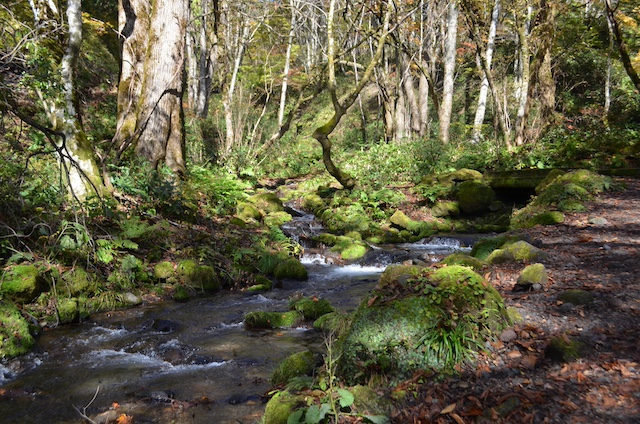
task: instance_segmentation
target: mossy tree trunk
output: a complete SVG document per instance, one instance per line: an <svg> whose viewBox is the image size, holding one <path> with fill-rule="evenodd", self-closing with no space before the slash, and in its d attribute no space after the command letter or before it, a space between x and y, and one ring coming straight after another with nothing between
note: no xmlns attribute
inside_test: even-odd
<svg viewBox="0 0 640 424"><path fill-rule="evenodd" d="M184 157L184 116L182 104L184 75L186 30L189 4L187 0L153 0L147 7L142 0L121 0L120 17L126 20L119 25L125 38L123 46L123 69L119 89L119 116L118 131L114 140L119 147L120 153L130 146L135 146L136 154L149 162L155 168L164 162L175 174L183 174L185 170ZM133 61L124 65L126 55Z"/></svg>
<svg viewBox="0 0 640 424"><path fill-rule="evenodd" d="M351 189L355 187L357 181L352 177L338 168L333 161L331 155L332 144L329 138L350 106L354 103L360 93L372 77L374 69L379 63L382 57L385 45L389 32L390 20L394 7L392 2L387 3L383 22L380 29L376 50L361 79L348 90L342 97L338 98L335 69L336 61L334 26L335 0L331 0L327 20L327 38L328 42L327 55L328 83L328 90L331 96L334 113L325 124L315 129L313 136L321 145L323 154L323 162L328 172L346 189Z"/></svg>

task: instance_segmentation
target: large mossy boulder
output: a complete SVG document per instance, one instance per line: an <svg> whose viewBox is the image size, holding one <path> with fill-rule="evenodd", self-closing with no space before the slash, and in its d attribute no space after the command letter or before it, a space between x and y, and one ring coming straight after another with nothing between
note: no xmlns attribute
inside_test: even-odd
<svg viewBox="0 0 640 424"><path fill-rule="evenodd" d="M304 280L308 279L308 272L305 266L296 258L290 257L278 263L274 270L274 275L276 279L281 280L285 279Z"/></svg>
<svg viewBox="0 0 640 424"><path fill-rule="evenodd" d="M268 401L265 410L261 423L264 424L287 424L290 415L299 407L304 405L304 396L291 394L288 390L284 390L277 393Z"/></svg>
<svg viewBox="0 0 640 424"><path fill-rule="evenodd" d="M276 386L281 386L285 385L293 378L312 374L315 368L316 360L316 355L310 351L303 351L291 355L278 364L271 377L271 383Z"/></svg>
<svg viewBox="0 0 640 424"><path fill-rule="evenodd" d="M284 207L282 202L274 193L268 192L264 192L262 193L258 193L248 198L247 201L255 205L257 209L261 211L264 215L271 213L284 211Z"/></svg>
<svg viewBox="0 0 640 424"><path fill-rule="evenodd" d="M488 265L485 261L469 255L462 253L454 253L444 258L441 262L444 264L451 266L452 265L459 265L468 267L474 270L474 271L478 271L484 268Z"/></svg>
<svg viewBox="0 0 640 424"><path fill-rule="evenodd" d="M0 294L4 297L10 299L16 303L23 304L31 302L41 293L46 289L46 283L42 276L39 268L35 265L15 265L7 267L3 272L0 287Z"/></svg>
<svg viewBox="0 0 640 424"><path fill-rule="evenodd" d="M379 286L368 298L364 299L352 316L349 326L339 340L339 374L350 383L366 381L373 375L381 373L394 382L410 376L416 371L434 367L438 369L450 369L457 363L469 358L473 351L480 349L486 341L511 323L501 295L479 275L466 267L453 265L433 270L426 267L415 279L407 281L404 285L389 283ZM451 348L451 340L456 340L460 348Z"/></svg>
<svg viewBox="0 0 640 424"><path fill-rule="evenodd" d="M333 246L331 250L335 252L338 252L343 260L350 261L356 260L362 258L368 250L367 245L362 240L360 233L353 231L344 236L334 236L333 242L331 243ZM325 236L324 238L320 238L320 240L331 241L331 239Z"/></svg>
<svg viewBox="0 0 640 424"><path fill-rule="evenodd" d="M0 300L0 358L10 358L18 356L27 352L35 343L34 339L30 332L29 324L14 305L4 301Z"/></svg>
<svg viewBox="0 0 640 424"><path fill-rule="evenodd" d="M517 284L523 286L532 286L537 284L542 286L548 283L549 279L548 274L546 268L543 264L538 263L529 265L518 275Z"/></svg>
<svg viewBox="0 0 640 424"><path fill-rule="evenodd" d="M456 197L460 210L466 214L475 215L481 214L487 211L490 207L495 199L495 192L485 183L478 181L465 181L460 183L456 192Z"/></svg>
<svg viewBox="0 0 640 424"><path fill-rule="evenodd" d="M253 221L259 221L263 218L263 214L254 204L247 202L239 202L236 206L236 216L244 222Z"/></svg>
<svg viewBox="0 0 640 424"><path fill-rule="evenodd" d="M499 249L497 249L491 252L486 259L489 264L498 264L508 262L520 262L529 263L536 262L546 259L546 254L542 250L532 245L525 241L521 240L514 243L506 245Z"/></svg>
<svg viewBox="0 0 640 424"><path fill-rule="evenodd" d="M432 216L437 217L443 217L458 216L460 213L460 206L458 202L454 201L440 200L435 203L431 208L431 212Z"/></svg>

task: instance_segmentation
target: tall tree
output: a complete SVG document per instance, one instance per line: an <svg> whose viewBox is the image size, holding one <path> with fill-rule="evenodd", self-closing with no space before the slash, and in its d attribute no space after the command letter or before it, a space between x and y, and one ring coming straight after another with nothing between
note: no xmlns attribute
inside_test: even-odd
<svg viewBox="0 0 640 424"><path fill-rule="evenodd" d="M439 122L440 140L445 144L449 142L450 134L450 129L453 101L456 55L458 20L458 8L455 0L451 0L448 7L447 24L444 53L444 71L443 92L439 112Z"/></svg>
<svg viewBox="0 0 640 424"><path fill-rule="evenodd" d="M640 91L640 77L633 66L624 40L615 15L619 5L619 3L612 0L605 0L605 7L608 21L618 49L623 66L627 74L638 91Z"/></svg>
<svg viewBox="0 0 640 424"><path fill-rule="evenodd" d="M125 21L120 23L121 33L124 39L123 48L123 58L130 53L131 67L126 74L123 69L119 91L119 117L118 130L114 140L120 147L120 152L133 144L138 156L150 162L155 168L164 162L176 175L185 172L184 153L184 117L182 103L185 60L185 39L189 4L187 0L154 0L149 3L141 0L121 0L120 9Z"/></svg>

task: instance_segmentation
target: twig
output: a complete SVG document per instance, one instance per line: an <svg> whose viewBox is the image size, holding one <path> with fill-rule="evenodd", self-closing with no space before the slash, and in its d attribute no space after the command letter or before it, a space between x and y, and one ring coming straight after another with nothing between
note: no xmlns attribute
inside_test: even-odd
<svg viewBox="0 0 640 424"><path fill-rule="evenodd" d="M93 424L97 424L97 423L86 415L86 411L89 406L95 401L98 395L101 386L97 386L96 390L93 397L89 403L83 407L82 411L81 411L74 405L72 405L75 410L86 420L90 423Z"/></svg>

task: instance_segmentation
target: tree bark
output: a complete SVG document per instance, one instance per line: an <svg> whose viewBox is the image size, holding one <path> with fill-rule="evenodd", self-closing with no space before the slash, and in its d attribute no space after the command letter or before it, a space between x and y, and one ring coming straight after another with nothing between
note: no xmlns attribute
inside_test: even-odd
<svg viewBox="0 0 640 424"><path fill-rule="evenodd" d="M439 120L440 140L445 144L449 143L450 133L450 129L453 101L453 94L454 86L456 53L458 16L458 9L455 1L451 0L449 4L448 13L444 60L444 80L442 100L440 105L439 116Z"/></svg>
<svg viewBox="0 0 640 424"><path fill-rule="evenodd" d="M612 6L610 0L605 0L605 5L607 17L619 52L624 69L634 85L636 89L640 92L640 77L632 65L629 55L616 19L615 18L615 10Z"/></svg>

